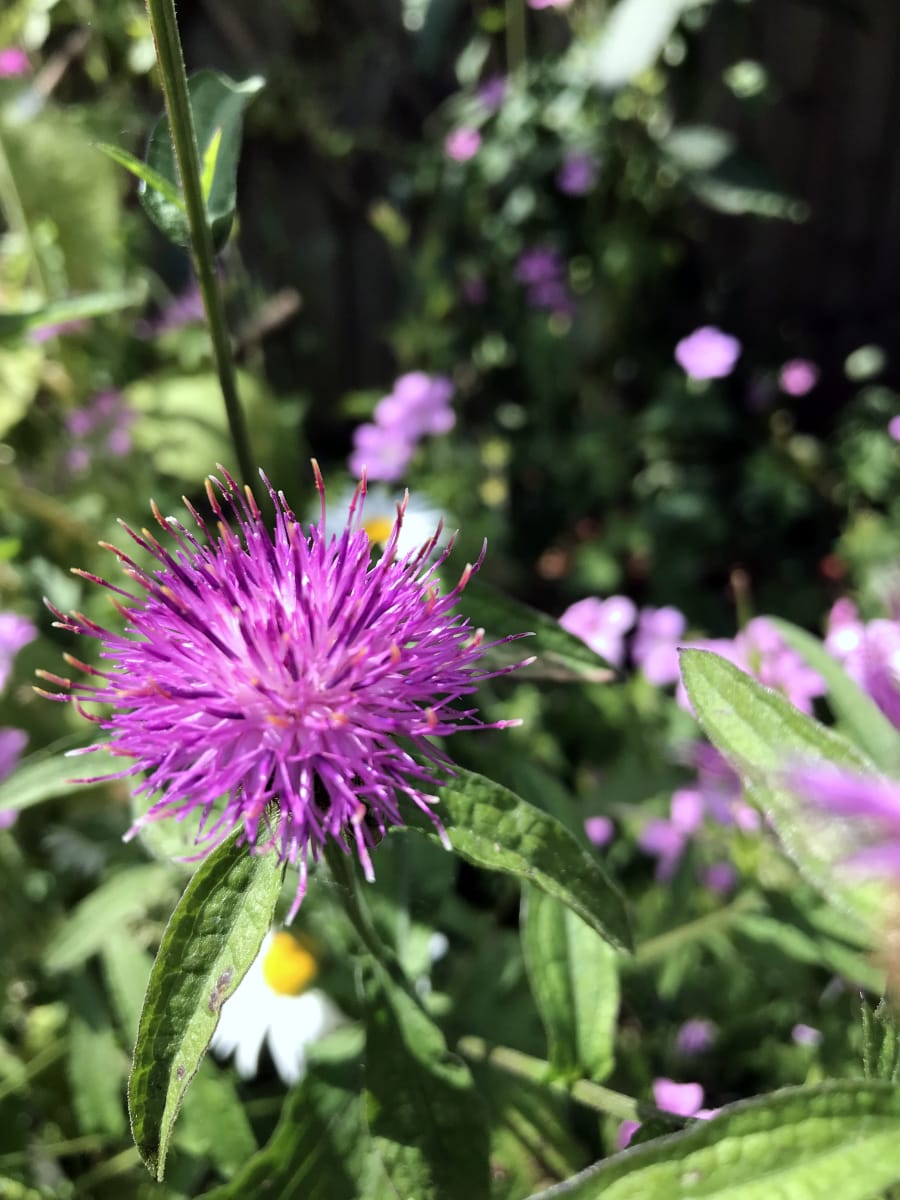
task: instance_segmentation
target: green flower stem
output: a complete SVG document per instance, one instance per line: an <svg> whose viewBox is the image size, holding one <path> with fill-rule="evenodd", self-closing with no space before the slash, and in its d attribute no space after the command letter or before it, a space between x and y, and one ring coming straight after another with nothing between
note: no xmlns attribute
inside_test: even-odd
<svg viewBox="0 0 900 1200"><path fill-rule="evenodd" d="M526 58L526 17L524 0L506 0L506 45L507 71L511 75L520 67L524 65Z"/></svg>
<svg viewBox="0 0 900 1200"><path fill-rule="evenodd" d="M484 1062L507 1073L548 1087L559 1094L568 1095L577 1102L596 1111L624 1120L640 1120L657 1112L652 1106L645 1105L628 1096L583 1079L569 1083L559 1080L548 1079L551 1069L548 1062L506 1046L491 1045L482 1038L468 1035L459 1039L456 1048L464 1057L476 1062Z"/></svg>
<svg viewBox="0 0 900 1200"><path fill-rule="evenodd" d="M255 490L258 481L246 425L237 390L235 370L226 322L224 304L215 267L215 253L202 190L200 164L185 67L177 25L174 0L146 0L148 15L155 44L173 144L190 231L193 260L202 296L212 343L215 363L240 472L247 484Z"/></svg>
<svg viewBox="0 0 900 1200"><path fill-rule="evenodd" d="M727 927L734 922L754 911L758 911L762 906L761 898L755 892L744 892L728 905L713 912L645 941L638 946L632 960L622 959L622 964L626 969L631 965L642 967L659 960L685 945L704 938Z"/></svg>

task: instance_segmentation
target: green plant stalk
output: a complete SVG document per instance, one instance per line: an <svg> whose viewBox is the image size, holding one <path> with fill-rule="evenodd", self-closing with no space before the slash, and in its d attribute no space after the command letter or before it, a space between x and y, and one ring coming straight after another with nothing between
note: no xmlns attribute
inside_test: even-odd
<svg viewBox="0 0 900 1200"><path fill-rule="evenodd" d="M507 71L511 75L519 68L524 65L526 58L526 17L524 0L506 0L506 45Z"/></svg>
<svg viewBox="0 0 900 1200"><path fill-rule="evenodd" d="M633 1098L584 1079L576 1080L570 1083L549 1079L551 1068L548 1062L506 1046L492 1045L479 1037L467 1035L459 1039L456 1048L464 1057L476 1062L484 1062L507 1073L548 1087L556 1093L569 1096L582 1105L622 1120L640 1120L657 1112L652 1106L640 1104Z"/></svg>
<svg viewBox="0 0 900 1200"><path fill-rule="evenodd" d="M258 484L247 428L237 391L235 370L226 322L224 304L215 267L215 252L202 191L200 163L186 74L173 0L145 0L154 39L165 101L190 232L192 255L205 309L215 363L240 472L245 482L255 491Z"/></svg>

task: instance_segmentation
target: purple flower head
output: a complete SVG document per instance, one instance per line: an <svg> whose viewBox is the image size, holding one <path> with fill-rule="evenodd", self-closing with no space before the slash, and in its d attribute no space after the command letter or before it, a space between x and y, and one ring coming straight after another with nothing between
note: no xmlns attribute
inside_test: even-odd
<svg viewBox="0 0 900 1200"><path fill-rule="evenodd" d="M615 830L612 820L605 816L594 816L585 820L584 825L586 836L594 845L602 848L611 842L615 834Z"/></svg>
<svg viewBox="0 0 900 1200"><path fill-rule="evenodd" d="M395 381L392 392L381 399L373 412L376 425L398 431L408 440L415 442L425 435L445 435L455 424L455 414L452 408L453 384L449 378L441 375L431 376L424 372L417 371L404 374Z"/></svg>
<svg viewBox="0 0 900 1200"><path fill-rule="evenodd" d="M798 1023L793 1028L791 1032L791 1038L798 1045L813 1047L819 1045L822 1040L822 1034L820 1030L802 1023Z"/></svg>
<svg viewBox="0 0 900 1200"><path fill-rule="evenodd" d="M73 443L65 450L63 460L66 470L73 475L83 474L87 471L96 457L123 457L129 454L132 448L131 428L137 417L120 391L111 390L94 395L85 406L73 410L66 415L65 424Z"/></svg>
<svg viewBox="0 0 900 1200"><path fill-rule="evenodd" d="M708 866L702 873L702 883L709 891L716 895L723 895L733 890L737 882L737 875L733 866L725 861Z"/></svg>
<svg viewBox="0 0 900 1200"><path fill-rule="evenodd" d="M361 478L364 472L374 480L393 484L402 478L415 452L415 445L402 435L402 431L367 423L358 426L354 433L354 449L348 461L349 469L354 476Z"/></svg>
<svg viewBox="0 0 900 1200"><path fill-rule="evenodd" d="M507 77L501 74L495 74L482 82L477 89L477 96L484 109L488 114L492 114L500 109L504 101L508 86Z"/></svg>
<svg viewBox="0 0 900 1200"><path fill-rule="evenodd" d="M555 178L556 186L562 193L572 196L581 196L590 192L596 184L598 172L597 162L591 155L580 152L569 152L565 156Z"/></svg>
<svg viewBox="0 0 900 1200"><path fill-rule="evenodd" d="M684 1117L694 1117L702 1108L704 1097L703 1087L698 1083L692 1082L681 1084L665 1077L654 1080L653 1085L654 1102L660 1110Z"/></svg>
<svg viewBox="0 0 900 1200"><path fill-rule="evenodd" d="M887 427L888 434L893 439L900 442L900 414L890 420Z"/></svg>
<svg viewBox="0 0 900 1200"><path fill-rule="evenodd" d="M461 126L450 132L446 137L444 143L444 151L447 157L456 162L463 163L473 158L481 148L482 142L482 135L476 128Z"/></svg>
<svg viewBox="0 0 900 1200"><path fill-rule="evenodd" d="M632 657L650 683L657 687L675 683L679 679L678 647L683 638L686 626L686 617L674 607L668 606L660 608L646 608L641 611L632 650Z"/></svg>
<svg viewBox="0 0 900 1200"><path fill-rule="evenodd" d="M670 818L666 819L655 818L645 824L638 837L638 844L643 851L657 859L655 876L658 881L664 882L672 878L689 841L702 824L704 815L704 802L702 794L695 788L682 788L673 793L670 805Z"/></svg>
<svg viewBox="0 0 900 1200"><path fill-rule="evenodd" d="M481 665L486 646L455 606L481 559L465 568L456 587L442 592L439 575L451 545L430 562L441 528L430 542L400 557L396 552L406 506L401 503L394 529L381 557L374 558L363 523L365 478L355 492L341 536L327 537L324 484L315 466L321 520L304 529L282 495L267 485L275 510L274 530L269 530L250 492L244 493L227 473L206 485L216 522L212 529L188 502L199 536L152 506L157 521L172 542L170 549L148 532L128 534L158 564L147 572L123 552L115 549L135 592L84 575L117 595L127 629L113 633L80 614L56 613L61 629L100 640L103 669L72 662L89 673L89 682L42 676L64 690L51 697L100 712L89 718L110 734L108 749L128 762L113 778L140 777L133 795L155 800L131 830L160 819L196 820L200 857L236 828L256 853L271 850L300 869L292 917L305 894L308 858L316 861L329 838L347 852L353 842L368 878L373 876L370 851L389 827L403 823L401 798L427 813L440 831L433 792L451 764L430 739L446 737L461 729L501 728L518 722L483 723L466 701L482 681L499 673ZM277 822L265 813L273 804L280 811Z"/></svg>
<svg viewBox="0 0 900 1200"><path fill-rule="evenodd" d="M0 612L0 692L5 687L11 672L13 660L20 650L38 637L37 628L29 619L14 612Z"/></svg>
<svg viewBox="0 0 900 1200"><path fill-rule="evenodd" d="M692 1057L706 1053L714 1044L718 1032L715 1023L708 1019L702 1018L695 1018L687 1021L680 1027L676 1035L675 1046L678 1053L686 1057Z"/></svg>
<svg viewBox="0 0 900 1200"><path fill-rule="evenodd" d="M29 72L30 66L28 57L24 50L14 47L7 47L0 50L0 78L7 78L21 76Z"/></svg>
<svg viewBox="0 0 900 1200"><path fill-rule="evenodd" d="M784 364L779 373L779 385L782 391L788 395L798 397L805 395L813 389L818 381L820 373L818 366L809 360L801 359L793 359Z"/></svg>
<svg viewBox="0 0 900 1200"><path fill-rule="evenodd" d="M569 632L583 640L588 646L612 665L619 667L624 659L624 638L633 625L636 617L636 607L630 599L624 596L614 596L602 601L596 598L587 598L572 605L560 616L560 625Z"/></svg>
<svg viewBox="0 0 900 1200"><path fill-rule="evenodd" d="M540 10L553 8L560 9L565 9L571 6L574 0L527 0L528 6L535 10Z"/></svg>
<svg viewBox="0 0 900 1200"><path fill-rule="evenodd" d="M695 380L705 380L721 378L730 375L741 353L741 343L735 338L712 326L705 326L697 329L691 334L677 343L675 350L675 359L689 377Z"/></svg>

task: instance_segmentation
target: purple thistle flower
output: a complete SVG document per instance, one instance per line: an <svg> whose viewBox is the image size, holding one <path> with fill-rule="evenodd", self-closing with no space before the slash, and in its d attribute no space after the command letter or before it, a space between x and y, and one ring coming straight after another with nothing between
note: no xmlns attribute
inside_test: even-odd
<svg viewBox="0 0 900 1200"><path fill-rule="evenodd" d="M151 820L199 818L197 841L203 855L236 828L255 853L270 850L300 869L292 918L305 892L308 857L316 861L329 838L349 854L353 842L368 879L374 877L369 852L389 827L404 823L400 799L405 796L443 831L430 792L453 767L431 740L464 729L504 728L517 721L483 723L474 707L455 707L484 680L516 668L488 671L479 662L488 647L454 606L484 556L465 568L456 587L442 593L438 574L451 546L430 562L441 528L426 545L398 556L405 501L383 554L373 561L363 522L365 478L355 492L341 536L327 536L324 483L314 463L321 504L321 521L304 530L282 495L266 483L275 508L275 531L269 531L248 488L246 496L227 473L206 483L217 525L214 533L188 502L204 541L152 505L156 520L175 543L170 551L148 531L127 533L158 565L150 572L112 546L141 596L79 571L124 600L125 633L111 632L79 613L56 613L60 628L100 640L105 670L68 659L97 682L75 682L40 673L65 691L50 698L74 701L79 711L111 734L107 749L131 762L106 779L142 776L133 795L156 797L129 835ZM273 802L281 811L276 830L262 817ZM98 705L102 716L85 712Z"/></svg>

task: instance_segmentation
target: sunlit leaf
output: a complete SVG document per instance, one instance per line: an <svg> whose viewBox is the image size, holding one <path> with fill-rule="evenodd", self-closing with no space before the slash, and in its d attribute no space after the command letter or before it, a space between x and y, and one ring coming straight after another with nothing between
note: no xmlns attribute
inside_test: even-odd
<svg viewBox="0 0 900 1200"><path fill-rule="evenodd" d="M275 854L251 854L247 845L238 845L238 830L203 861L188 884L168 924L152 970L141 1015L128 1090L129 1107L135 1144L148 1169L161 1180L173 1126L184 1095L202 1060L219 1018L222 1003L231 995L253 961L270 925L284 874Z"/></svg>

